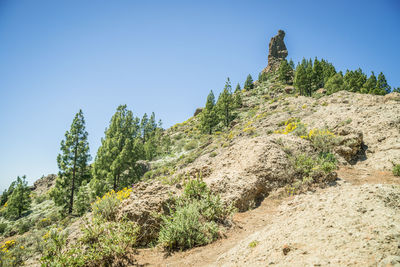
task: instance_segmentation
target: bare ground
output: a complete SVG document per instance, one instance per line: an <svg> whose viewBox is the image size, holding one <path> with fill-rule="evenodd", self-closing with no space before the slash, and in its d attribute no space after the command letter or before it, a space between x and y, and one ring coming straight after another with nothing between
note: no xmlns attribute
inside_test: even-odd
<svg viewBox="0 0 400 267"><path fill-rule="evenodd" d="M399 203L400 196L398 186L394 186L395 190L390 191L390 185L400 185L400 178L393 176L389 171L379 171L354 167L343 167L338 170L339 180L338 184L329 188L319 189L315 192L299 196L287 196L281 191L276 191L264 200L258 208L234 215L235 226L224 233L223 237L210 245L168 255L158 248L146 249L139 249L135 258L140 266L264 266L268 265L283 266L315 266L321 265L360 266L395 266L400 252L400 243L396 245L400 236L385 233L385 228L393 228L388 232L400 230L398 215L393 222L377 220L374 226L374 220L368 217L364 218L368 212L353 210L363 208L358 204L368 192L387 190L394 194L394 203ZM330 234L325 239L326 225L323 221L332 219L332 224L344 214L339 210L334 209L333 204L325 199L331 195L334 203L345 204L347 199L337 200L338 198L352 197L357 206L349 203L344 220L353 225L355 220L369 220L373 224L368 227L361 223L357 225L358 232L348 234L345 230L340 228ZM310 224L313 216L326 218L309 226L296 223L293 224L283 220L291 219L289 213L293 213L293 219L304 216L310 216ZM366 197L374 206L369 208L382 210L374 194L372 198ZM350 242L351 246L343 245L354 239L353 235L367 239ZM322 231L320 236L308 236L313 229L317 232ZM288 239L288 232L292 231L298 235ZM382 240L384 234L395 240ZM256 242L254 249L249 246L252 241ZM377 245L382 248L380 252L375 251ZM380 235L373 235L374 231L380 231ZM318 204L308 202L320 200ZM321 245L325 246L323 251L319 249ZM365 255L372 255L363 261ZM353 255L346 255L350 250ZM331 256L338 254L338 258ZM333 236L329 238L332 234L341 236ZM284 250L288 250L286 256ZM331 249L328 254L327 249Z"/></svg>

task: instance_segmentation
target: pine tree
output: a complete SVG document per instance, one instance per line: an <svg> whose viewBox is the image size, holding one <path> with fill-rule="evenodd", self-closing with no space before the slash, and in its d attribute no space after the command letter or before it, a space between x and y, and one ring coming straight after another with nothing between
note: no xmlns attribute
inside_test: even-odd
<svg viewBox="0 0 400 267"><path fill-rule="evenodd" d="M206 107L205 105L205 107L201 113L201 117L200 118L202 131L206 133L211 134L213 129L218 123L218 119L215 106L215 98L212 89L207 97Z"/></svg>
<svg viewBox="0 0 400 267"><path fill-rule="evenodd" d="M88 161L90 160L89 145L87 140L88 134L85 129L85 122L82 110L80 110L75 116L69 132L68 130L65 135L65 140L62 140L61 145L61 154L58 155L57 160L59 171L59 175L56 180L56 184L51 194L56 204L68 210L68 213L72 213L73 209L75 194L78 190L83 180L90 178L88 174Z"/></svg>
<svg viewBox="0 0 400 267"><path fill-rule="evenodd" d="M241 92L239 91L240 92L235 92L234 97L234 107L237 108L241 108L243 104L242 99Z"/></svg>
<svg viewBox="0 0 400 267"><path fill-rule="evenodd" d="M278 80L286 84L289 84L292 79L293 74L293 70L290 66L286 59L282 60L280 65L278 69Z"/></svg>
<svg viewBox="0 0 400 267"><path fill-rule="evenodd" d="M146 140L145 144L144 145L145 158L149 160L153 159L157 154L157 147L160 140L160 134L156 134L160 132L161 131L156 131L161 129L162 128L158 129L154 112L153 111L150 117L150 118L147 122L147 123L143 125L144 129L143 131L144 133L144 140Z"/></svg>
<svg viewBox="0 0 400 267"><path fill-rule="evenodd" d="M306 87L306 95L311 96L312 96L313 88L312 84L313 74L313 67L311 59L310 58L310 62L307 66L306 71L307 83L305 89Z"/></svg>
<svg viewBox="0 0 400 267"><path fill-rule="evenodd" d="M245 83L244 84L244 89L248 90L253 89L253 80L251 75L249 74L246 79Z"/></svg>
<svg viewBox="0 0 400 267"><path fill-rule="evenodd" d="M263 82L268 80L268 76L266 72L262 71L261 71L258 76L258 79L259 83Z"/></svg>
<svg viewBox="0 0 400 267"><path fill-rule="evenodd" d="M21 178L18 176L15 183L15 187L8 199L6 203L6 208L5 213L7 217L13 219L17 219L21 217L24 212L30 209L31 201L30 195L31 191L27 184L26 175Z"/></svg>
<svg viewBox="0 0 400 267"><path fill-rule="evenodd" d="M310 95L311 91L311 86L310 77L308 76L307 69L310 70L310 68L313 69L310 66L306 69L305 66L306 65L308 66L308 62L307 64L300 63L302 64L298 64L297 68L296 69L294 83L295 87L298 89L300 94L303 95Z"/></svg>
<svg viewBox="0 0 400 267"><path fill-rule="evenodd" d="M228 77L223 91L220 95L218 99L218 101L216 105L218 112L219 116L224 123L226 127L229 127L229 125L232 119L233 99L231 89L232 91L231 86L229 78Z"/></svg>
<svg viewBox="0 0 400 267"><path fill-rule="evenodd" d="M351 92L360 92L361 89L367 80L367 76L363 73L361 69L359 68L358 70L352 71L347 70L343 78L344 79L344 83L346 87L346 91L347 90Z"/></svg>
<svg viewBox="0 0 400 267"><path fill-rule="evenodd" d="M241 91L241 87L239 82L236 87L235 92L236 93Z"/></svg>
<svg viewBox="0 0 400 267"><path fill-rule="evenodd" d="M398 88L393 88L393 91L391 92L395 92L400 93L400 87L396 87Z"/></svg>
<svg viewBox="0 0 400 267"><path fill-rule="evenodd" d="M0 205L0 206L4 206L6 202L7 202L9 197L10 197L12 193L15 188L16 181L14 181L10 184L9 188L4 190L1 196Z"/></svg>
<svg viewBox="0 0 400 267"><path fill-rule="evenodd" d="M321 64L323 71L324 87L325 85L325 84L328 80L328 79L332 77L336 74L336 70L334 66L330 63L323 59L321 60Z"/></svg>
<svg viewBox="0 0 400 267"><path fill-rule="evenodd" d="M312 72L312 88L314 92L320 88L324 87L324 77L323 68L321 62L316 58L315 57Z"/></svg>
<svg viewBox="0 0 400 267"><path fill-rule="evenodd" d="M295 65L292 59L290 59L289 64L289 65L293 71L295 69Z"/></svg>
<svg viewBox="0 0 400 267"><path fill-rule="evenodd" d="M379 95L384 95L391 92L391 88L387 82L387 81L383 73L381 71L380 74L378 76L376 87L376 88L373 93Z"/></svg>
<svg viewBox="0 0 400 267"><path fill-rule="evenodd" d="M96 181L92 183L97 194L104 194L103 190L109 190L114 189L116 192L122 186L126 186L132 183L139 178L134 168L137 160L144 158L143 141L140 140L141 136L140 129L145 129L139 126L139 119L133 117L132 111L128 110L126 105L120 105L117 109L116 113L112 116L109 127L105 132L105 137L102 141L97 153L95 161L93 165L93 175ZM142 119L142 122L147 121Z"/></svg>
<svg viewBox="0 0 400 267"><path fill-rule="evenodd" d="M374 72L372 72L370 76L364 84L360 91L361 93L368 94L372 94L375 88L376 88L377 82L376 75L375 77Z"/></svg>
<svg viewBox="0 0 400 267"><path fill-rule="evenodd" d="M142 137L143 145L146 142L148 134L148 124L149 122L147 113L144 113L144 114L140 123L140 129Z"/></svg>
<svg viewBox="0 0 400 267"><path fill-rule="evenodd" d="M326 88L327 92L329 95L342 90L345 90L345 87L342 75L340 71L339 73L337 73L333 76L328 79L325 85L325 90Z"/></svg>

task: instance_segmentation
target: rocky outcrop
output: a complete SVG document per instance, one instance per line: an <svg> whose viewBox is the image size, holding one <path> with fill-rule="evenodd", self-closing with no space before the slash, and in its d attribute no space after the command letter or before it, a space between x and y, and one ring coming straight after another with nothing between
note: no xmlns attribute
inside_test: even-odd
<svg viewBox="0 0 400 267"><path fill-rule="evenodd" d="M203 110L203 108L197 108L194 113L194 116L196 116L202 112Z"/></svg>
<svg viewBox="0 0 400 267"><path fill-rule="evenodd" d="M372 185L354 186L344 183L322 190L315 194L308 194L300 195L280 206L273 220L268 222L262 230L255 232L239 242L232 248L220 256L213 266L337 266L398 266L400 257L400 214L398 206L389 205L388 202L396 203L400 190L400 186L388 185Z"/></svg>
<svg viewBox="0 0 400 267"><path fill-rule="evenodd" d="M348 126L344 126L339 128L335 130L340 139L340 141L337 147L335 147L334 151L349 162L353 162L362 149L363 137L363 132L359 131Z"/></svg>
<svg viewBox="0 0 400 267"><path fill-rule="evenodd" d="M140 227L139 242L143 245L145 245L157 238L161 220L158 215L164 213L168 213L168 209L167 204L171 197L172 196L178 194L179 190L176 186L165 185L158 181L153 181L151 182L141 182L136 184L130 197L122 203L118 215L118 219L121 219L126 216L130 220L136 222Z"/></svg>
<svg viewBox="0 0 400 267"><path fill-rule="evenodd" d="M36 181L35 182L33 185L32 190L38 195L44 194L45 193L51 188L55 185L55 181L57 177L58 176L54 174L50 174L42 177Z"/></svg>
<svg viewBox="0 0 400 267"><path fill-rule="evenodd" d="M288 53L287 49L284 42L285 33L283 30L279 30L277 35L271 38L271 40L269 44L268 65L263 71L264 72L269 72L276 71L279 67L281 61L287 57Z"/></svg>

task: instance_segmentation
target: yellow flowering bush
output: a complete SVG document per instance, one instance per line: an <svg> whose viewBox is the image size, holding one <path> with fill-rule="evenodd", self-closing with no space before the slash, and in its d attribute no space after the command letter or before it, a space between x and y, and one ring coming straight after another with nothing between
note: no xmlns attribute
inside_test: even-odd
<svg viewBox="0 0 400 267"><path fill-rule="evenodd" d="M0 246L0 266L22 266L23 264L23 259L25 254L24 250L24 246L20 245L21 246L17 246L15 245L21 241L12 240L8 240Z"/></svg>
<svg viewBox="0 0 400 267"><path fill-rule="evenodd" d="M291 119L289 119L289 120L285 122L285 128L283 129L278 130L274 131L274 133L281 134L288 134L294 131L298 127L299 123L298 121L291 121Z"/></svg>
<svg viewBox="0 0 400 267"><path fill-rule="evenodd" d="M252 134L255 133L255 128L253 127L247 127L243 129L243 132Z"/></svg>
<svg viewBox="0 0 400 267"><path fill-rule="evenodd" d="M311 129L308 133L308 135L304 135L300 137L311 141L314 147L320 151L325 153L330 152L331 149L333 145L335 145L338 141L339 140L337 136L333 133L327 129Z"/></svg>
<svg viewBox="0 0 400 267"><path fill-rule="evenodd" d="M98 197L96 201L91 205L93 212L94 215L102 218L109 221L114 221L119 204L125 199L129 198L130 194L132 193L132 189L130 188L123 188L123 189L117 192L113 190L107 193L101 198Z"/></svg>
<svg viewBox="0 0 400 267"><path fill-rule="evenodd" d="M14 240L9 240L5 242L0 248L1 252L6 253L10 250L9 249L13 247L16 243L16 241Z"/></svg>

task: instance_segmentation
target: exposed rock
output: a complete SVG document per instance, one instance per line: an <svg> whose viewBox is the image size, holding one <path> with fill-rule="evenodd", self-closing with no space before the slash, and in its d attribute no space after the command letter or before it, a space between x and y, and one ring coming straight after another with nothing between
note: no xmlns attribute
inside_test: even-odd
<svg viewBox="0 0 400 267"><path fill-rule="evenodd" d="M160 219L157 214L168 212L167 203L171 195L177 194L179 191L177 187L165 185L158 181L152 181L150 182L141 182L136 184L130 197L121 204L118 215L119 219L125 216L129 219L139 224L140 228L139 242L145 245L157 238L160 225Z"/></svg>
<svg viewBox="0 0 400 267"><path fill-rule="evenodd" d="M285 93L290 94L294 93L295 92L295 88L292 86L286 86L284 89Z"/></svg>
<svg viewBox="0 0 400 267"><path fill-rule="evenodd" d="M279 67L281 61L287 57L288 53L287 49L284 42L285 33L283 30L279 30L277 35L271 38L269 45L268 63L267 67L263 70L263 72L267 72L276 71Z"/></svg>
<svg viewBox="0 0 400 267"><path fill-rule="evenodd" d="M41 177L41 178L34 182L32 189L38 195L40 195L46 193L49 189L55 185L55 181L57 177L57 175L53 174L49 174L49 175Z"/></svg>
<svg viewBox="0 0 400 267"><path fill-rule="evenodd" d="M384 96L384 102L393 101L400 101L400 93L396 92L393 92Z"/></svg>
<svg viewBox="0 0 400 267"><path fill-rule="evenodd" d="M400 187L392 185L373 185L353 186L343 182L340 186L330 187L315 194L306 194L298 196L279 207L276 217L261 230L253 233L238 243L228 251L220 256L213 266L266 266L266 262L274 262L274 266L397 266L400 262L400 249L398 245L400 241L400 214L397 208L386 205L384 200L388 198L398 198L400 191ZM255 240L259 241L257 246L249 250L249 244ZM288 248L282 254L282 249Z"/></svg>
<svg viewBox="0 0 400 267"><path fill-rule="evenodd" d="M202 112L203 110L203 108L197 108L194 113L194 116L196 116Z"/></svg>
<svg viewBox="0 0 400 267"><path fill-rule="evenodd" d="M341 156L347 160L345 161L351 162L353 161L362 148L363 138L363 133L352 128L348 126L347 126L336 129L335 131L340 138L340 142L338 145L340 146L335 147L335 152L339 154Z"/></svg>
<svg viewBox="0 0 400 267"><path fill-rule="evenodd" d="M296 178L294 173L290 173L291 165L284 148L289 147L294 151L301 152L314 153L311 144L306 140L289 135L274 135L269 136L242 138L220 153L210 163L207 156L202 157L197 160L195 165L187 168L183 171L190 174L192 169L201 170L204 166L208 166L208 175L203 177L205 182L209 185L213 192L220 194L223 201L228 204L234 203L237 208L242 211L258 203L273 190L291 184ZM325 178L329 180L337 178L333 175Z"/></svg>
<svg viewBox="0 0 400 267"><path fill-rule="evenodd" d="M321 88L317 90L316 93L321 94L326 94L327 92L328 91L324 88Z"/></svg>

